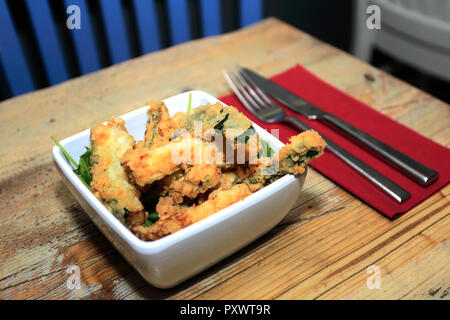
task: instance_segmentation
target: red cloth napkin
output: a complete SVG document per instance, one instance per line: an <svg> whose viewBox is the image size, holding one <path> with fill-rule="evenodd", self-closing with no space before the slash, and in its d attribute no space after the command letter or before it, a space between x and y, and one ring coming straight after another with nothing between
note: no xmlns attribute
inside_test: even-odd
<svg viewBox="0 0 450 320"><path fill-rule="evenodd" d="M311 121L285 108L286 114L295 116L348 151L410 192L411 198L400 204L388 196L330 152L325 152L323 156L315 160L309 165L357 197L393 220L421 202L448 184L450 177L450 150L426 138L414 131L380 113L320 79L303 67L297 65L271 78L275 82L320 108L341 118L406 154L439 172L439 180L424 188L408 178L341 133L333 130L332 126L320 121ZM270 129L279 129L279 137L282 142L287 143L289 137L298 134L297 130L287 125L281 124L267 124L261 122L244 108L235 95L229 95L219 98L225 103L236 107L256 123L270 132Z"/></svg>

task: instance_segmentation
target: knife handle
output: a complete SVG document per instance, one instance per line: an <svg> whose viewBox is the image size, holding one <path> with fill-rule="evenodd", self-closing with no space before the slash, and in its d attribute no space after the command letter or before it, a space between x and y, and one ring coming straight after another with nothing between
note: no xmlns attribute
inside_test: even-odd
<svg viewBox="0 0 450 320"><path fill-rule="evenodd" d="M359 141L371 149L396 166L412 179L422 185L426 186L436 181L439 175L436 171L422 164L388 145L337 117L331 114L325 113L322 118Z"/></svg>
<svg viewBox="0 0 450 320"><path fill-rule="evenodd" d="M354 169L398 202L401 203L410 198L410 193L405 190L383 175L365 163L322 135L322 137L327 144L327 149ZM296 118L288 116L285 120L299 129L303 131L311 129L311 128Z"/></svg>

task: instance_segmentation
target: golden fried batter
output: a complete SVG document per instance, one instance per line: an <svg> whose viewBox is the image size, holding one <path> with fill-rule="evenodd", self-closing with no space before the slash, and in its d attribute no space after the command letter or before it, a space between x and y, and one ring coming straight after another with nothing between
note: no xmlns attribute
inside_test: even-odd
<svg viewBox="0 0 450 320"><path fill-rule="evenodd" d="M326 144L317 132L310 130L291 138L288 144L282 148L270 158L261 153L261 147L268 144L261 141L250 121L234 107L225 107L220 104L200 106L185 113L178 113L171 118L164 103L149 103L148 118L144 140L136 144L133 138L126 130L122 119L110 119L106 125L101 124L91 129L91 141L92 191L116 217L141 239L149 241L164 237L205 218L243 199L286 174L302 175L308 163L322 154Z"/></svg>
<svg viewBox="0 0 450 320"><path fill-rule="evenodd" d="M175 213L173 211L164 218L147 228L141 226L133 227L132 231L140 238L148 241L155 240L175 232L185 227L203 219L243 199L252 193L257 191L280 176L288 173L299 174L304 173L306 165L314 158L321 155L326 145L324 141L317 132L310 130L290 139L290 143L282 148L279 152L275 154L272 160L267 159L263 159L258 167L243 169L240 172L224 174L221 180L222 187L211 192L206 201L201 204L182 209ZM278 173L269 176L265 171L262 171L275 162L279 164ZM235 183L241 179L245 182L235 184Z"/></svg>
<svg viewBox="0 0 450 320"><path fill-rule="evenodd" d="M175 214L180 211L183 207L182 205L176 203L172 197L171 196L168 196L164 197L160 197L160 198L156 206L156 213L157 211L159 217L159 221L161 221Z"/></svg>
<svg viewBox="0 0 450 320"><path fill-rule="evenodd" d="M212 192L209 196L207 201L199 205L186 208L183 209L177 213L159 221L149 227L137 226L130 228L140 239L148 241L155 240L178 231L215 213L243 199L252 193L247 184L237 184L226 190L219 189Z"/></svg>
<svg viewBox="0 0 450 320"><path fill-rule="evenodd" d="M177 172L182 164L206 163L213 162L217 157L222 158L214 143L203 142L199 139L193 138L188 135L186 135L159 147L150 149L144 148L139 148L127 151L122 158L122 164L135 184L142 187L162 179L167 176Z"/></svg>
<svg viewBox="0 0 450 320"><path fill-rule="evenodd" d="M209 104L195 108L185 113L179 112L172 117L175 128L185 129L197 138L203 138L206 132L212 133L212 130L217 130L230 140L233 140L250 128L251 128L252 124L246 117L235 108L231 106L227 107L219 103L213 105ZM200 131L197 132L198 128L195 128L195 122L200 123L202 127Z"/></svg>
<svg viewBox="0 0 450 320"><path fill-rule="evenodd" d="M149 119L146 126L146 130L144 138L144 147L149 148L153 148L161 146L169 142L171 137L174 130L173 122L169 115L167 108L163 102L149 102L150 107L147 113Z"/></svg>
<svg viewBox="0 0 450 320"><path fill-rule="evenodd" d="M222 172L221 178L219 184L219 189L228 189L232 187L234 185L240 182L241 182L237 173L233 170L234 171L230 171Z"/></svg>
<svg viewBox="0 0 450 320"><path fill-rule="evenodd" d="M219 184L221 176L221 170L214 164L196 164L192 166L188 166L184 165L185 168L181 172L165 177L162 181L162 185L163 189L169 196L173 198L176 203L182 203L185 196L186 197L192 199L196 198L200 194L205 192L215 187Z"/></svg>
<svg viewBox="0 0 450 320"><path fill-rule="evenodd" d="M121 119L113 119L108 120L107 125L100 124L91 129L91 133L90 137L92 150L91 163L91 170L92 176L91 189L95 196L123 223L130 225L139 225L144 223L147 218L144 208L139 199L140 193L133 185L129 183L128 178L123 168L120 163L120 159L126 151L132 148L135 142L133 137L128 133L124 125L126 123Z"/></svg>
<svg viewBox="0 0 450 320"><path fill-rule="evenodd" d="M289 144L286 145L273 155L272 159L269 162L267 158L260 159L259 167L256 171L255 174L247 179L251 185L259 183L266 185L272 182L283 175L290 174L299 175L304 173L311 160L322 155L327 143L322 138L315 130L309 130L303 132L296 136L290 138Z"/></svg>
<svg viewBox="0 0 450 320"><path fill-rule="evenodd" d="M280 150L278 155L279 159L278 159L280 166L279 170L284 174L303 174L308 163L313 159L321 156L326 146L326 143L320 135L315 130L307 130L296 136L291 137L288 144Z"/></svg>

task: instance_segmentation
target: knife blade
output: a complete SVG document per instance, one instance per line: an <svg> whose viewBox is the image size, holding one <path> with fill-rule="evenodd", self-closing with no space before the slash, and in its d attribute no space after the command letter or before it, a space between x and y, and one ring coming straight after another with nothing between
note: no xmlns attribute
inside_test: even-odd
<svg viewBox="0 0 450 320"><path fill-rule="evenodd" d="M310 119L323 118L325 112L313 105L307 101L296 95L284 88L261 76L249 69L241 66L241 70L245 72L254 83L262 90L292 110Z"/></svg>
<svg viewBox="0 0 450 320"><path fill-rule="evenodd" d="M401 171L403 173L414 181L424 186L426 186L436 181L439 175L436 171L415 160L381 141L332 114L326 112L317 107L293 93L256 73L248 68L241 67L241 71L245 73L251 81L263 91L271 96L290 109L312 120L321 119L326 121L348 134L378 154Z"/></svg>

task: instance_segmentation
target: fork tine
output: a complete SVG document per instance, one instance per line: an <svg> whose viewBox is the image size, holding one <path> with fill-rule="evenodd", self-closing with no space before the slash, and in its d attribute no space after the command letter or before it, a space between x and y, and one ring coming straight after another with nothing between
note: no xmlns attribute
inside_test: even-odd
<svg viewBox="0 0 450 320"><path fill-rule="evenodd" d="M238 88L238 84L235 84L233 77L231 73L230 72L230 75L228 70L224 69L222 72L225 78L233 91L238 97L239 99L249 111L257 115L258 109L259 108L255 108L244 96ZM244 90L245 94L247 93Z"/></svg>
<svg viewBox="0 0 450 320"><path fill-rule="evenodd" d="M249 93L254 99L260 107L260 109L264 109L268 106L258 95L247 80L242 77L242 76L236 68L237 67L232 67L232 69L238 80L241 84Z"/></svg>
<svg viewBox="0 0 450 320"><path fill-rule="evenodd" d="M237 87L249 103L251 103L254 108L258 110L260 110L264 107L257 102L249 93L246 87L246 85L242 80L240 76L234 71L232 67L230 67L229 69L228 67L228 72Z"/></svg>
<svg viewBox="0 0 450 320"><path fill-rule="evenodd" d="M269 97L256 85L252 79L250 79L246 73L242 71L242 69L238 64L239 70L239 74L249 82L254 88L261 98L267 104L271 104L273 103Z"/></svg>
<svg viewBox="0 0 450 320"><path fill-rule="evenodd" d="M233 84L236 90L235 92L236 94L241 101L245 101L247 105L243 104L246 106L248 105L252 108L249 109L254 113L256 113L261 109L257 102L248 94L248 93L242 85L236 78L236 76L233 72L233 71L227 68L226 67L226 72L229 78ZM236 92L236 91L239 92L239 96Z"/></svg>

